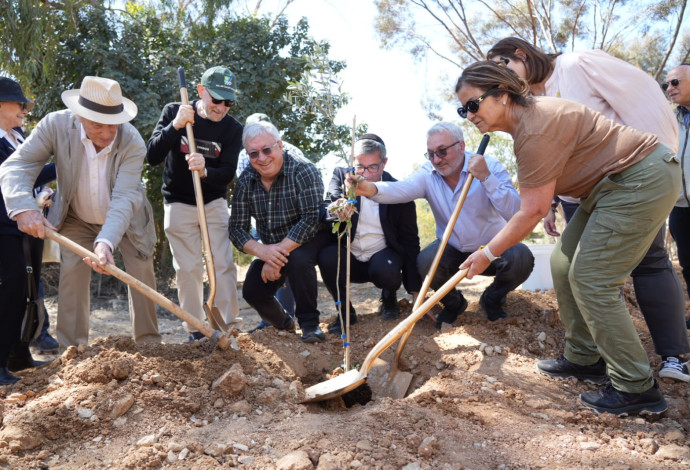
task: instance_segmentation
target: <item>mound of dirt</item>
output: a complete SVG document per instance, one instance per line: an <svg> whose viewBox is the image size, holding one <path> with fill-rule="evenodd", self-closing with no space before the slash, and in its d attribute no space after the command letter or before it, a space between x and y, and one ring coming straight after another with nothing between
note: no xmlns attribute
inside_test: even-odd
<svg viewBox="0 0 690 470"><path fill-rule="evenodd" d="M27 371L17 385L1 388L0 468L103 469L177 468L202 469L237 467L253 469L341 469L632 468L639 469L686 468L690 462L690 395L687 384L664 381L660 385L670 404L668 412L654 420L597 415L578 405L578 393L595 388L578 382L549 379L535 371L536 361L562 353L564 339L553 292L511 292L506 307L510 318L490 323L477 302L482 286L463 288L471 301L469 309L455 324L438 331L426 316L417 324L403 354L402 368L414 375L407 397L399 400L362 394L351 400L339 398L322 403L301 404L304 389L338 373L343 362L343 340L331 336L322 344L302 344L296 334L267 329L237 335L227 352L215 347L209 340L179 344L186 336L173 321L164 340L177 339L178 343L136 346L128 336L126 304L105 310L110 329L116 316L121 334L97 338L88 347L70 348L44 368ZM353 298L360 322L352 326L351 355L354 363L361 362L374 344L396 324L383 321L378 314L378 292L370 286L354 286ZM655 370L659 362L629 285L624 293ZM400 300L404 316L410 313L409 300ZM391 348L381 358L391 362L395 348ZM320 302L329 303L325 289L320 288ZM332 320L334 309L329 308L321 319Z"/></svg>

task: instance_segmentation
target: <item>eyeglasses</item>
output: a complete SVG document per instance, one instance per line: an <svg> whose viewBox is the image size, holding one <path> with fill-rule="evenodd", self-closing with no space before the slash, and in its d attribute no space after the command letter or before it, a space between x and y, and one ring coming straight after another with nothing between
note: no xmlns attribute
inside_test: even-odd
<svg viewBox="0 0 690 470"><path fill-rule="evenodd" d="M461 142L460 141L456 141L456 142L445 147L439 149L435 151L429 150L425 153L425 156L430 160L432 160L434 156L436 156L440 159L446 158L448 149Z"/></svg>
<svg viewBox="0 0 690 470"><path fill-rule="evenodd" d="M260 152L261 153L265 156L270 156L273 152L273 148L274 148L278 145L279 141L277 141L271 146L262 148L259 152L259 150L255 151L248 152L248 154L249 158L253 160L259 157Z"/></svg>
<svg viewBox="0 0 690 470"><path fill-rule="evenodd" d="M661 88L666 92L670 85L677 88L681 80L679 79L672 79L671 81L665 82L661 84Z"/></svg>
<svg viewBox="0 0 690 470"><path fill-rule="evenodd" d="M223 103L226 107L230 108L234 106L235 102L235 101L228 99L225 100L217 99L211 96L211 99L212 103L217 105Z"/></svg>
<svg viewBox="0 0 690 470"><path fill-rule="evenodd" d="M382 164L373 164L368 166L358 165L355 166L356 171L359 172L363 173L368 171L372 173L376 172L380 169L381 165Z"/></svg>
<svg viewBox="0 0 690 470"><path fill-rule="evenodd" d="M478 113L480 103L487 97L496 92L499 88L492 88L486 92L478 98L473 100L469 100L465 105L458 108L457 111L460 116L465 119L468 113Z"/></svg>

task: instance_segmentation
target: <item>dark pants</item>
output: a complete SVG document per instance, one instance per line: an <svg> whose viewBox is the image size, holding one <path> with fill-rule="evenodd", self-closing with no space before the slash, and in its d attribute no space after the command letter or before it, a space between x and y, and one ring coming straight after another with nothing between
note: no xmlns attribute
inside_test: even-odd
<svg viewBox="0 0 690 470"><path fill-rule="evenodd" d="M534 258L528 247L521 242L504 252L499 259L494 260L482 274L486 276L494 276L494 281L485 289L485 300L492 305L499 305L503 304L508 293L516 288L528 278L534 268ZM461 252L447 244L430 286L434 289L438 289L454 275L458 272L458 267L473 253L469 252ZM440 241L436 240L421 251L417 259L418 270L421 276L426 276L434 260ZM452 289L441 301L444 306L452 310L458 309L463 302L461 292L457 289Z"/></svg>
<svg viewBox="0 0 690 470"><path fill-rule="evenodd" d="M675 356L690 352L690 344L685 326L685 298L680 282L665 247L665 227L661 227L645 256L631 274L638 304L649 330L657 354L664 356ZM681 267L688 266L688 273L683 267L683 274L687 285L690 272L690 209L675 207L670 214L669 229L677 244L678 256ZM566 222L569 222L574 212L566 212ZM685 258L680 254L683 250Z"/></svg>
<svg viewBox="0 0 690 470"><path fill-rule="evenodd" d="M362 283L373 282L377 288L395 292L399 289L402 279L401 273L403 261L396 251L388 247L373 255L368 262L359 261L351 254L350 259L350 283ZM319 268L326 287L336 302L340 300L340 313L345 314L345 301L347 280L346 275L346 259L347 253L346 242L341 242L340 269L339 280L337 275L338 267L338 244L331 244L324 248L319 255ZM339 285L339 293L335 286ZM350 312L354 311L350 304Z"/></svg>
<svg viewBox="0 0 690 470"><path fill-rule="evenodd" d="M19 356L28 350L28 345L20 342L21 326L26 307L27 282L26 271L26 265L21 235L2 235L0 239L0 352L0 367L6 367L8 357L12 351ZM31 256L33 260L37 260L33 265L33 273L37 286L40 279L41 261L43 246L43 240L29 236Z"/></svg>
<svg viewBox="0 0 690 470"><path fill-rule="evenodd" d="M331 236L327 231L321 231L314 238L291 252L288 258L288 262L281 271L281 276L278 280L265 283L261 277L264 262L258 258L252 262L246 275L243 287L243 296L250 306L256 310L263 320L268 322L277 328L286 329L292 320L275 297L276 292L288 279L295 299L295 315L301 328L313 328L318 326L320 313L317 307L317 288L316 267L319 252L328 242Z"/></svg>

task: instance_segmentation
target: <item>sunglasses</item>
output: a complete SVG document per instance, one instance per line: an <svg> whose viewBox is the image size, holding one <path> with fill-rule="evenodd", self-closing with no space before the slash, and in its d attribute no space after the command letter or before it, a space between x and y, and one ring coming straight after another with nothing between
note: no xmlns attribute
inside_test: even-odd
<svg viewBox="0 0 690 470"><path fill-rule="evenodd" d="M269 147L265 147L260 150L248 152L248 154L249 158L253 160L259 157L260 152L261 153L265 156L270 156L273 152L273 148L274 148L278 145L278 141L276 141L273 145Z"/></svg>
<svg viewBox="0 0 690 470"><path fill-rule="evenodd" d="M228 99L224 100L220 99L217 99L211 96L211 99L212 103L217 105L223 103L226 107L230 108L234 106L235 102L235 101Z"/></svg>
<svg viewBox="0 0 690 470"><path fill-rule="evenodd" d="M359 172L363 173L368 171L374 173L372 172L376 172L380 169L381 165L382 164L373 164L368 166L358 165L355 166L356 171Z"/></svg>
<svg viewBox="0 0 690 470"><path fill-rule="evenodd" d="M499 88L492 88L476 99L470 100L463 106L459 107L457 111L460 116L465 119L468 113L476 113L479 109L480 103L487 97L496 92Z"/></svg>
<svg viewBox="0 0 690 470"><path fill-rule="evenodd" d="M461 141L456 141L456 142L445 147L439 149L435 151L429 150L425 153L425 156L430 160L431 160L436 156L440 159L446 158L448 149L459 143Z"/></svg>
<svg viewBox="0 0 690 470"><path fill-rule="evenodd" d="M677 88L681 80L679 79L672 79L671 81L665 82L661 84L661 88L666 92L670 85Z"/></svg>

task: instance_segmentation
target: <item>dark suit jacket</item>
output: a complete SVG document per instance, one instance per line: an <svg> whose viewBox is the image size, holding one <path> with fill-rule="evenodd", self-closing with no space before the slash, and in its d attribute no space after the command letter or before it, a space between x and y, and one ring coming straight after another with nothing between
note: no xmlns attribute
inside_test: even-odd
<svg viewBox="0 0 690 470"><path fill-rule="evenodd" d="M402 275L404 288L409 292L418 292L423 284L417 269L417 256L420 251L415 203L411 202L399 204L379 204L379 215L382 229L388 246L398 253L403 261ZM335 168L328 189L328 197L333 201L345 196L343 192L345 177L347 172L347 168ZM356 212L352 218L352 225L351 236L355 237L358 221L358 215ZM396 181L389 173L384 171L382 177L382 181ZM358 197L356 206L359 211L361 197Z"/></svg>
<svg viewBox="0 0 690 470"><path fill-rule="evenodd" d="M8 217L1 189L0 187L0 235L20 235L22 234L17 227L17 223ZM35 187L40 186L56 179L56 173L55 164L52 163L44 166L35 183ZM5 138L0 138L0 165L16 150ZM20 128L14 128L19 132L24 135Z"/></svg>

